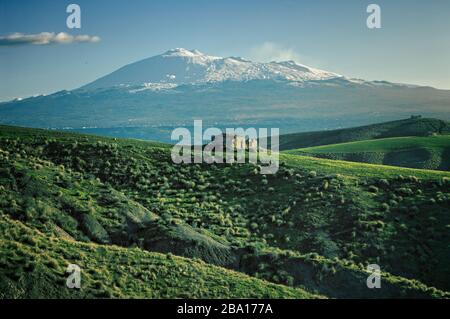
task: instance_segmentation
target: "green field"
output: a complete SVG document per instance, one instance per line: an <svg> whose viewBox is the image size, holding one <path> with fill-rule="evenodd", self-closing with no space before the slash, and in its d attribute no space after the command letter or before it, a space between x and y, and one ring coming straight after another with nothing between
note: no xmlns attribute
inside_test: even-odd
<svg viewBox="0 0 450 319"><path fill-rule="evenodd" d="M172 164L169 145L135 140L117 139L33 129L0 126L0 298L80 298L87 297L110 298L239 298L243 297L268 298L450 298L450 256L448 252L450 241L450 173L328 160L282 153L280 167L276 175L260 175L258 165L196 164ZM70 262L81 266L84 285L79 291L65 288L65 269ZM368 289L366 266L373 263L379 264L382 270L382 289Z"/></svg>
<svg viewBox="0 0 450 319"><path fill-rule="evenodd" d="M426 137L435 134L446 134L450 133L450 126L449 122L437 119L416 117L408 119L356 127L335 130L311 132L289 134L285 135L281 135L279 139L281 151L312 147L324 145L340 144L343 143L397 137Z"/></svg>
<svg viewBox="0 0 450 319"><path fill-rule="evenodd" d="M286 151L287 154L306 155L331 159L389 165L405 167L444 170L450 170L450 135L439 135L428 137L406 137L388 138L319 146Z"/></svg>

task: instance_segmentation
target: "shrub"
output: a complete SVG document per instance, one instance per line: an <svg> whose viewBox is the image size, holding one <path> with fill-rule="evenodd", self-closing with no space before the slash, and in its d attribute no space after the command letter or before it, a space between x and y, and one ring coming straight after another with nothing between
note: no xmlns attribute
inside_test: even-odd
<svg viewBox="0 0 450 319"><path fill-rule="evenodd" d="M400 188L396 191L400 194L405 195L403 196L412 195L413 193L413 191L409 188L402 187L404 188Z"/></svg>
<svg viewBox="0 0 450 319"><path fill-rule="evenodd" d="M397 206L398 204L399 203L395 200L393 199L389 201L389 204L392 206Z"/></svg>
<svg viewBox="0 0 450 319"><path fill-rule="evenodd" d="M376 193L378 192L378 188L376 186L372 185L370 186L369 186L368 190L370 191L368 192Z"/></svg>
<svg viewBox="0 0 450 319"><path fill-rule="evenodd" d="M315 171L310 171L308 174L309 177L312 178L317 177L317 172Z"/></svg>
<svg viewBox="0 0 450 319"><path fill-rule="evenodd" d="M390 186L390 184L388 180L386 179L380 179L378 182L379 186L385 188Z"/></svg>
<svg viewBox="0 0 450 319"><path fill-rule="evenodd" d="M415 176L410 176L408 177L411 182L418 183L419 181L419 179Z"/></svg>

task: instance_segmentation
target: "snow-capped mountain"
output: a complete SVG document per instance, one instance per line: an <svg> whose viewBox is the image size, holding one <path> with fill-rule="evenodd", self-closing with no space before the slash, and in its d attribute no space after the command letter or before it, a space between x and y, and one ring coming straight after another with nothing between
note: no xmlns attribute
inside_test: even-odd
<svg viewBox="0 0 450 319"><path fill-rule="evenodd" d="M170 141L171 128L192 125L194 119L202 119L205 125L221 127L279 127L281 133L320 130L369 124L408 117L412 114L449 119L450 91L399 84L383 81L369 81L349 78L335 73L316 69L290 61L264 63L254 62L241 58L231 57L225 58L206 55L197 50L175 49L153 57L127 65L79 89L0 103L0 124L65 129L81 129L96 134Z"/></svg>
<svg viewBox="0 0 450 319"><path fill-rule="evenodd" d="M83 87L83 89L89 89L122 86L150 85L148 83L195 84L201 84L213 82L261 80L281 80L297 82L324 80L343 77L338 74L313 68L290 61L264 63L254 62L238 57L221 57L206 55L197 50L189 50L181 48L177 48L156 56L130 64Z"/></svg>

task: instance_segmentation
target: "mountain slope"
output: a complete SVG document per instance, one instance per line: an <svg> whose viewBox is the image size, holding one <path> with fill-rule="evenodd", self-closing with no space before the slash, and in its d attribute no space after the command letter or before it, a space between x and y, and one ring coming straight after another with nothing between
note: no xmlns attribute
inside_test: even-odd
<svg viewBox="0 0 450 319"><path fill-rule="evenodd" d="M289 134L280 136L280 150L290 150L317 146L368 140L395 137L420 136L428 136L434 134L445 134L450 133L450 122L431 118L412 117L408 119L375 124L365 126L334 130L311 132Z"/></svg>
<svg viewBox="0 0 450 319"><path fill-rule="evenodd" d="M12 127L0 127L0 212L4 223L2 239L8 246L6 261L0 268L2 285L24 287L27 265L21 253L23 245L28 245L29 239L21 239L22 227L38 232L45 238L54 238L43 248L57 263L39 259L37 269L60 269L65 261L56 256L65 250L86 252L83 247L93 247L100 255L86 255L94 260L118 260L109 252L119 245L121 254L140 270L139 257L143 251L170 253L204 261L286 286L303 287L308 291L335 298L412 297L416 298L445 297L449 288L448 232L450 195L448 185L449 173L349 163L282 154L280 171L274 176L261 176L254 165L172 165L169 146L153 143ZM186 290L184 284L177 285L179 278L165 283L150 296L218 296L216 281L202 292ZM366 264L382 264L384 289L372 290L366 287ZM135 296L134 292L118 285L111 295ZM145 273L136 285L153 282L154 275ZM292 290L279 291L269 295L301 296ZM162 255L156 255L155 273L166 271L158 268ZM206 279L204 271L191 269L199 276L192 280ZM236 289L224 296L243 296ZM219 275L220 281L228 288L226 277ZM93 277L101 275L93 269L89 274ZM16 277L11 269L19 269Z"/></svg>

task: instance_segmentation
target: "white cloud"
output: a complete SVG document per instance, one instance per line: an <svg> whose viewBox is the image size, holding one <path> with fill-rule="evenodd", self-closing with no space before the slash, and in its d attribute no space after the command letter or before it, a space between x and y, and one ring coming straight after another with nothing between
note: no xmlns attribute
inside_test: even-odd
<svg viewBox="0 0 450 319"><path fill-rule="evenodd" d="M293 60L294 61L300 63L302 59L301 55L297 53L291 48L286 48L282 46L272 42L266 42L262 44L251 49L251 54L254 60L261 62L265 62L278 61L276 62Z"/></svg>
<svg viewBox="0 0 450 319"><path fill-rule="evenodd" d="M30 34L14 33L10 35L0 37L0 46L32 45L41 45L58 44L79 43L83 42L92 43L99 42L101 38L97 36L83 35L78 35L74 36L63 32L58 33L50 32L42 32L37 34Z"/></svg>

